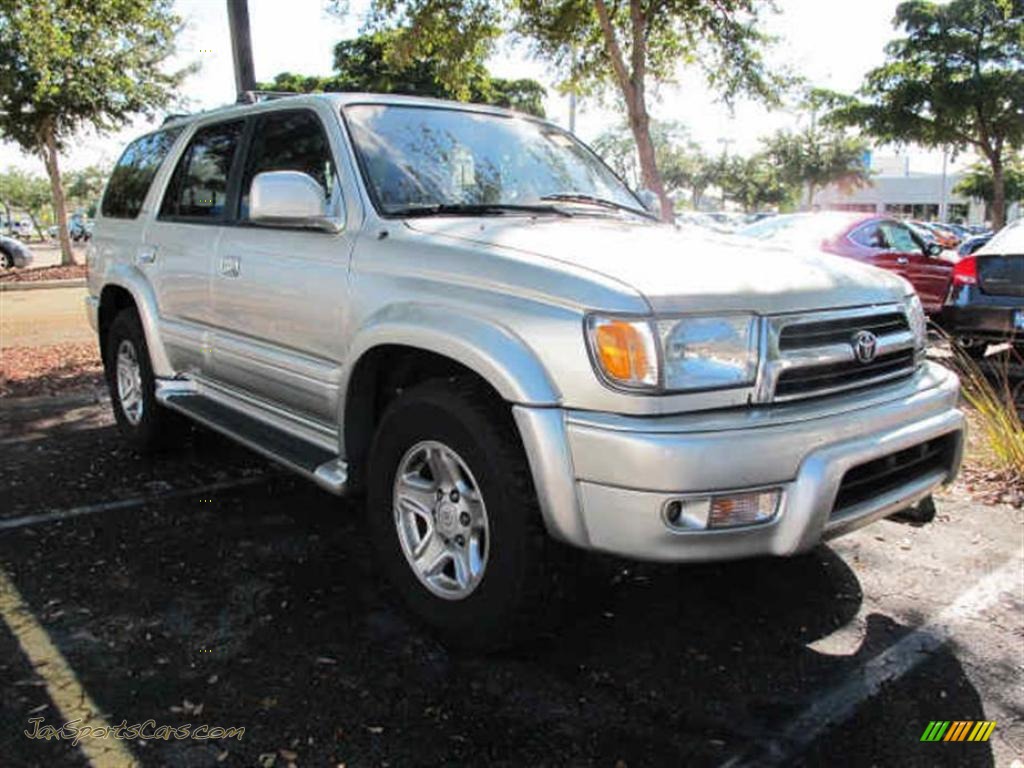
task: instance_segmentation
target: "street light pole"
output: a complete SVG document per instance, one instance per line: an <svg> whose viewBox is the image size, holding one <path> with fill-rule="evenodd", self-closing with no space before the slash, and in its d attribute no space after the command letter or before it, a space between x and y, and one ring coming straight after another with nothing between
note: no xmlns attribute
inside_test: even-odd
<svg viewBox="0 0 1024 768"><path fill-rule="evenodd" d="M254 91L256 86L247 0L227 0L227 8L232 48L237 98L242 101L246 92Z"/></svg>

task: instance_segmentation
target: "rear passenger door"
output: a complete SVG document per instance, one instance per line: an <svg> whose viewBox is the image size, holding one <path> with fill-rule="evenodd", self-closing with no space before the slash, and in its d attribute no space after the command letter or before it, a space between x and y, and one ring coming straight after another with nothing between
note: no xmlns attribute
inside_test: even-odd
<svg viewBox="0 0 1024 768"><path fill-rule="evenodd" d="M342 148L340 135L327 129L341 127L324 121L320 113L310 108L279 109L253 116L241 176L236 226L226 229L219 243L211 286L214 310L213 377L218 382L299 415L329 424L335 424L341 365L346 340L349 297L348 270L354 235L346 229L339 233L257 224L248 218L248 199L253 178L259 173L273 171L299 171L312 177L324 191L330 216L344 222L346 213L338 161Z"/></svg>
<svg viewBox="0 0 1024 768"><path fill-rule="evenodd" d="M160 311L161 332L172 366L180 373L205 373L209 371L210 329L213 318L210 284L216 249L229 213L230 183L239 152L245 120L235 120L201 126L194 133L180 157L164 193L157 217L148 225L140 258L151 275Z"/></svg>

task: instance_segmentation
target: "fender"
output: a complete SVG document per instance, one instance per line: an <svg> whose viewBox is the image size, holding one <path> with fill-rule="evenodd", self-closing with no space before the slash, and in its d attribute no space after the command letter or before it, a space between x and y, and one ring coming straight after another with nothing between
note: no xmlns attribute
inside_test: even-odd
<svg viewBox="0 0 1024 768"><path fill-rule="evenodd" d="M131 294L136 305L143 328L154 374L158 378L173 378L175 373L170 363L158 328L159 312L156 297L151 285L142 273L134 266L123 263L113 263L109 267L103 280L103 288L110 286L118 286L125 289Z"/></svg>
<svg viewBox="0 0 1024 768"><path fill-rule="evenodd" d="M350 377L362 355L375 347L392 344L419 348L448 357L474 371L488 382L509 403L537 406L554 406L560 404L561 396L537 358L523 340L506 328L488 319L464 312L454 313L451 307L416 303L404 303L400 305L389 305L371 316L355 334L355 340L348 353L340 384L339 424L343 424Z"/></svg>

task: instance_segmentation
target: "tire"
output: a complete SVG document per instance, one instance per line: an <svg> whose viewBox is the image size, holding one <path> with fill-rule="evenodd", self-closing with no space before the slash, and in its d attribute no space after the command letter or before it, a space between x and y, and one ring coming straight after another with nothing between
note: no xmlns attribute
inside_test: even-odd
<svg viewBox="0 0 1024 768"><path fill-rule="evenodd" d="M172 413L160 406L155 397L155 381L144 332L136 309L123 309L115 318L108 333L103 357L105 373L116 422L123 436L134 448L144 453L154 452L168 445L180 422ZM137 374L128 376L133 380L131 388L136 396L127 393L119 380L119 360L133 357L137 365Z"/></svg>
<svg viewBox="0 0 1024 768"><path fill-rule="evenodd" d="M389 580L410 610L448 645L472 650L491 650L514 643L538 630L538 617L547 616L558 591L552 567L554 544L544 531L526 457L507 406L475 381L464 379L431 380L405 391L385 410L371 448L367 480L367 510L371 535ZM461 476L463 494L453 506L447 489L439 499L432 463L445 448L450 451L447 474ZM414 482L425 487L419 513L409 516L406 492L398 490L395 482L400 468L422 467ZM422 534L429 559L446 563L434 576L421 576L407 552ZM473 575L471 565L463 567L464 584L460 586L455 558L430 554L438 547L475 550L480 573ZM465 517L472 528L460 528L451 521ZM431 534L423 535L427 517L432 517ZM452 486L442 476L442 487ZM482 545L478 528L485 531ZM465 531L461 548L457 539Z"/></svg>

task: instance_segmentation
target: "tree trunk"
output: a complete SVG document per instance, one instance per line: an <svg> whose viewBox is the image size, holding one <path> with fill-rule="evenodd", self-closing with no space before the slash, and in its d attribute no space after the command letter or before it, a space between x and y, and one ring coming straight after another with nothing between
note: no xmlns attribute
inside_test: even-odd
<svg viewBox="0 0 1024 768"><path fill-rule="evenodd" d="M627 98L627 106L629 114L629 123L637 145L643 186L656 194L661 204L661 220L671 223L674 219L673 205L665 189L657 164L655 150L650 133L650 120L641 96L637 104Z"/></svg>
<svg viewBox="0 0 1024 768"><path fill-rule="evenodd" d="M42 152L44 161L51 183L51 188L61 251L61 266L74 265L74 260L68 226L65 198L60 174L56 141L52 126L48 126L43 129L42 142Z"/></svg>
<svg viewBox="0 0 1024 768"><path fill-rule="evenodd" d="M1005 184L1003 160L999 154L990 159L993 176L993 193L990 211L991 215L991 224L993 231L998 231L1005 225Z"/></svg>
<svg viewBox="0 0 1024 768"><path fill-rule="evenodd" d="M628 67L606 4L605 0L595 0L595 5L607 53L615 76L626 103L629 125L637 146L643 185L656 194L661 203L661 219L667 222L674 221L674 213L657 166L653 142L650 135L650 121L645 102L647 20L639 0L630 0L630 16L632 31L631 67Z"/></svg>

